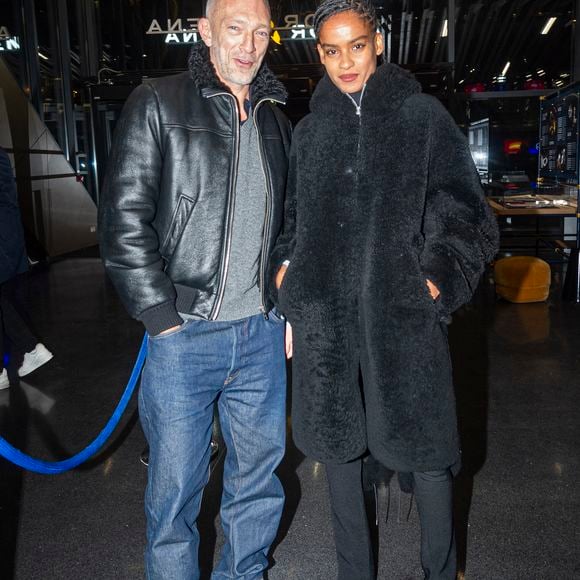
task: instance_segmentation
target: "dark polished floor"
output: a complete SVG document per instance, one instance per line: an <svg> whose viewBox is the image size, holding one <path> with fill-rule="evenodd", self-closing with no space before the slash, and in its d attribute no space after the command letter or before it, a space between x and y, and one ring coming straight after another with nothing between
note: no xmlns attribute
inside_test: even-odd
<svg viewBox="0 0 580 580"><path fill-rule="evenodd" d="M474 303L457 314L450 330L465 467L456 481L456 511L461 562L465 579L539 580L580 578L580 462L580 305L561 302L558 296L559 279L556 273L552 296L547 304L518 305L496 302L489 282L484 282ZM98 258L74 258L41 267L19 281L19 292L39 335L56 356L53 361L0 394L0 434L29 453L47 459L62 459L82 449L99 431L114 408L127 379L142 336L142 328L124 313L111 286L106 282ZM133 402L109 445L99 456L75 471L53 477L22 472L0 459L0 579L137 579L143 577L144 516L141 504L147 470L138 460L144 441ZM283 522L273 557L275 564L269 573L270 580L335 579L335 563L323 466L304 458L289 442L287 457L280 471L288 496ZM380 487L380 579L418 579L422 577L418 558L419 530L415 507L392 479ZM218 462L207 491L199 524L203 538L201 558L206 571L221 543L218 514L220 467Z"/></svg>

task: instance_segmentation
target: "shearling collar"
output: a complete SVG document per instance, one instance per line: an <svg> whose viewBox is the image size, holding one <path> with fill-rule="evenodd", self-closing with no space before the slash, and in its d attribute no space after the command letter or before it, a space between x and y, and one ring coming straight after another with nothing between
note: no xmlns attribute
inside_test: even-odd
<svg viewBox="0 0 580 580"><path fill-rule="evenodd" d="M202 42L198 42L192 46L188 60L188 67L190 71L194 82L200 90L220 90L231 92L219 79L209 57L209 51L206 45ZM254 104L265 98L285 102L287 98L287 93L285 87L275 76L263 62L258 73L251 86L251 99Z"/></svg>
<svg viewBox="0 0 580 580"><path fill-rule="evenodd" d="M376 68L376 72L371 76L367 83L361 105L363 114L368 113L375 115L385 116L397 111L408 97L421 91L421 87L412 74L398 66L390 63L386 63ZM316 87L310 103L310 109L313 113L339 115L343 116L351 111L354 116L356 109L347 95L339 90L332 82L326 73Z"/></svg>

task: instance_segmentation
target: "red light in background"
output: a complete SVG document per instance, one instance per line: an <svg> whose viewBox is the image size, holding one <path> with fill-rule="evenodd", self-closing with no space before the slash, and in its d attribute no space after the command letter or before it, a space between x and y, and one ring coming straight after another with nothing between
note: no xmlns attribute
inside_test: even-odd
<svg viewBox="0 0 580 580"><path fill-rule="evenodd" d="M470 93L485 92L486 88L485 84L481 82L476 82L478 83L474 83L466 84L464 87L464 92L466 93Z"/></svg>
<svg viewBox="0 0 580 580"><path fill-rule="evenodd" d="M535 79L529 79L531 80L526 80L524 84L524 89L527 90L536 90L545 89L545 84L543 80Z"/></svg>
<svg viewBox="0 0 580 580"><path fill-rule="evenodd" d="M521 153L524 143L522 140L510 139L506 139L504 142L504 153L511 155L515 155Z"/></svg>

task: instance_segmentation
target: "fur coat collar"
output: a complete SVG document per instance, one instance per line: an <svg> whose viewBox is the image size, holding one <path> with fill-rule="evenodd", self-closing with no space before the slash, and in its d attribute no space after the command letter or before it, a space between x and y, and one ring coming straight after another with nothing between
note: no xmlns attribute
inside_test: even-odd
<svg viewBox="0 0 580 580"><path fill-rule="evenodd" d="M188 67L194 82L200 90L217 90L231 92L219 79L214 66L210 60L208 47L202 42L195 43L190 52L188 60ZM261 67L251 86L251 99L254 104L263 99L271 99L285 103L287 98L287 92L284 86L264 63Z"/></svg>
<svg viewBox="0 0 580 580"><path fill-rule="evenodd" d="M398 66L390 63L386 63L378 67L376 71L367 82L362 101L362 110L371 114L383 116L392 114L399 110L405 100L413 94L421 92L421 87L412 74ZM326 74L318 84L310 103L310 108L313 113L332 116L343 116L351 111L354 116L357 111L348 96L335 86Z"/></svg>

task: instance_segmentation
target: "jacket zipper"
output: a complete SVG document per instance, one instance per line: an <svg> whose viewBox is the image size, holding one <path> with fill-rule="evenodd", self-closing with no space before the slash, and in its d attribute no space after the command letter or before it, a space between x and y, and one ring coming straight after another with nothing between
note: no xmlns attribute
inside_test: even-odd
<svg viewBox="0 0 580 580"><path fill-rule="evenodd" d="M225 251L222 256L222 260L220 276L218 288L218 296L209 317L210 320L216 320L219 315L225 292L225 283L229 267L230 256L233 224L233 216L235 204L235 192L237 180L239 157L240 128L239 115L239 110L236 98L229 93L225 92L212 94L209 98L220 96L224 96L233 99L233 108L235 115L235 145L234 168L229 193L229 202L227 220L227 226L225 234Z"/></svg>
<svg viewBox="0 0 580 580"><path fill-rule="evenodd" d="M264 160L262 139L257 121L257 113L260 106L267 100L283 104L281 101L277 101L273 99L262 99L255 105L252 116L258 139L258 148L262 170L264 175L266 190L266 207L264 221L262 245L259 272L259 276L261 303L260 309L267 321L269 317L266 310L265 289L265 277L266 261L271 222L272 196L272 185L270 175Z"/></svg>
<svg viewBox="0 0 580 580"><path fill-rule="evenodd" d="M346 94L355 106L356 110L356 115L358 116L359 126L359 132L357 138L356 168L355 173L355 188L358 189L359 183L360 155L362 132L362 103L366 87L366 83L362 89L359 104L353 98L350 94L346 93ZM359 326L360 324L360 309L357 305L357 311ZM358 302L358 296L357 299Z"/></svg>
<svg viewBox="0 0 580 580"><path fill-rule="evenodd" d="M361 114L362 100L363 100L364 94L366 87L366 83L361 90L360 104L358 104L354 98L348 93L344 93L352 102L355 107L357 116L360 118Z"/></svg>
<svg viewBox="0 0 580 580"><path fill-rule="evenodd" d="M359 120L359 132L357 140L357 153L356 158L357 162L355 175L356 185L358 186L359 167L360 161L361 136L362 130L362 111L361 111L364 94L366 87L366 83L362 89L359 103L358 105L356 101L349 93L345 93L347 97L351 100L356 109L356 114Z"/></svg>

